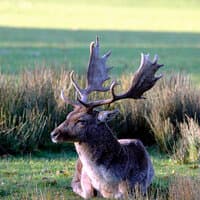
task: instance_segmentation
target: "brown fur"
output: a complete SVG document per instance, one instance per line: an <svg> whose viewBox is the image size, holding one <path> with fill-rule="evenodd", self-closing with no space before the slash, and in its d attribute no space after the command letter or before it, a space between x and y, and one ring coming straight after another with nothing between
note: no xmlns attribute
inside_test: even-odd
<svg viewBox="0 0 200 200"><path fill-rule="evenodd" d="M147 189L151 182L154 175L154 170L147 152L142 143L138 140L129 139L117 140L106 123L98 121L98 111L92 111L88 112L84 107L80 107L69 114L65 122L64 122L52 132L52 140L55 142L71 141L75 142L75 145L79 158L77 162L74 177L72 181L72 187L74 192L85 198L92 198L97 192L99 196L106 198L121 198L126 199L132 192L136 184L139 184L143 193L146 193Z"/></svg>

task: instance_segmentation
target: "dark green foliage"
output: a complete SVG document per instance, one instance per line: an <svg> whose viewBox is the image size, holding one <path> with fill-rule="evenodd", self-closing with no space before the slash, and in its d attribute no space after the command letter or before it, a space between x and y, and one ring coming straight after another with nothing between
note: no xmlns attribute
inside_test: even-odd
<svg viewBox="0 0 200 200"><path fill-rule="evenodd" d="M24 72L19 76L8 76L0 75L0 150L2 154L10 152L14 153L32 151L36 149L45 147L52 146L49 135L53 128L63 121L69 111L69 107L64 104L60 99L60 92L63 88L69 99L74 99L74 92L69 88L69 73L63 70L59 72L49 69L36 70ZM193 146L186 137L193 137L194 134L186 134L190 129L194 129L190 122L193 118L196 124L195 129L199 130L200 116L200 95L199 90L194 87L187 76L179 74L177 75L167 75L151 90L147 92L145 100L126 100L118 102L105 109L119 108L120 114L110 125L119 138L139 138L147 145L157 144L161 151L169 153L176 153L178 161L183 158L177 150L180 147L184 146L185 151L188 152ZM117 92L125 91L129 86L130 77L120 77L123 84L121 88L119 87ZM91 98L108 98L110 94L94 94ZM199 144L200 136L195 133L195 143ZM80 85L84 86L84 79L79 76ZM199 149L196 149L197 153L199 156ZM182 144L187 141L187 146ZM181 125L183 123L187 124L185 126Z"/></svg>
<svg viewBox="0 0 200 200"><path fill-rule="evenodd" d="M59 100L57 92L59 92L60 83L59 81L63 78L52 71L48 70L42 70L38 71L37 70L30 72L25 72L18 77L8 77L0 74L0 102L1 106L0 115L0 145L2 153L12 153L32 151L40 147L42 147L50 143L50 138L49 136L50 132L55 126L57 124L64 120L67 109L66 110L64 104L60 104L57 100Z"/></svg>
<svg viewBox="0 0 200 200"><path fill-rule="evenodd" d="M149 94L154 97L150 102L150 107L151 107L150 111L147 115L147 119L150 125L156 141L162 151L170 153L173 153L177 143L179 143L181 138L183 134L181 129L180 124L184 122L187 123L188 121L188 117L197 121L197 126L200 122L199 114L200 112L200 96L199 90L192 85L188 77L180 74L174 75L164 79L160 82L159 86L150 93ZM200 135L199 138L200 141Z"/></svg>
<svg viewBox="0 0 200 200"><path fill-rule="evenodd" d="M52 151L37 151L36 153L16 156L5 156L0 158L0 172L1 176L0 199L5 200L11 199L18 200L32 200L41 199L50 200L65 199L73 200L77 199L81 200L82 198L75 194L71 189L70 184L74 173L75 163L77 158L76 154L69 149L67 149L61 151L56 153ZM135 198L130 198L140 200L149 199L153 200L155 199L162 200L183 199L184 195L190 195L194 199L200 195L199 184L199 168L193 168L193 164L181 165L168 157L166 154L161 154L155 146L148 149L156 172L156 176L154 179L153 184L149 187L147 197L142 197L138 189L140 188L136 188L135 193ZM100 200L103 198L93 198ZM188 196L186 196L188 200Z"/></svg>

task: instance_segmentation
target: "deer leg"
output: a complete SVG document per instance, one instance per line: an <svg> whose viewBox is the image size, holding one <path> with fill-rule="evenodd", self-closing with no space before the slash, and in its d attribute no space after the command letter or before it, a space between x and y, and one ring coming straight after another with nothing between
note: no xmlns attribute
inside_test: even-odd
<svg viewBox="0 0 200 200"><path fill-rule="evenodd" d="M86 170L82 170L81 179L81 186L83 191L82 192L82 197L86 199L94 197L94 191L95 191L91 183L91 181L86 172L84 171Z"/></svg>
<svg viewBox="0 0 200 200"><path fill-rule="evenodd" d="M141 184L141 191L143 196L146 196L147 194L147 183L145 182Z"/></svg>
<svg viewBox="0 0 200 200"><path fill-rule="evenodd" d="M83 167L82 163L80 159L78 159L76 163L74 176L71 184L73 191L74 192L80 196L86 199L93 197L95 192L94 188L93 188L90 180L86 173L83 169Z"/></svg>
<svg viewBox="0 0 200 200"><path fill-rule="evenodd" d="M73 177L71 185L73 192L77 193L78 195L82 196L82 195L83 191L82 193L81 182L81 178L82 168L82 164L79 158L76 163L74 176Z"/></svg>

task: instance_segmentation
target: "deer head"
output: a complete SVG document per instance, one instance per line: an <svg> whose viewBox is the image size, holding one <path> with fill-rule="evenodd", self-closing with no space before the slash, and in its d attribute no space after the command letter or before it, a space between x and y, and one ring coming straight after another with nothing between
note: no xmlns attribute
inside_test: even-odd
<svg viewBox="0 0 200 200"><path fill-rule="evenodd" d="M107 126L105 127L107 121L111 119L117 112L117 110L111 111L103 111L99 112L94 109L99 106L110 104L116 101L123 99L139 99L143 98L143 94L148 90L152 88L157 81L163 76L161 75L155 76L156 71L163 65L157 63L158 59L156 54L152 62L149 57L149 55L141 54L141 61L140 66L134 75L131 82L130 87L127 91L121 94L115 94L115 87L119 84L114 80L109 87L104 87L104 82L110 78L108 74L111 68L106 65L106 62L111 53L110 51L104 55L100 57L99 54L99 40L97 36L96 41L90 44L90 54L87 75L86 89L81 89L77 82L75 81L74 76L74 72L71 72L70 77L72 83L75 89L78 94L78 102L73 102L65 97L63 90L61 94L62 99L67 103L72 105L75 109L70 113L69 113L65 121L56 128L54 130L51 134L52 142L62 142L67 141L78 142L82 142L90 140L95 137L102 138L102 129L104 130L108 128ZM88 100L88 96L94 91L103 92L111 92L111 98L99 100L91 101ZM99 129L99 131L94 131Z"/></svg>

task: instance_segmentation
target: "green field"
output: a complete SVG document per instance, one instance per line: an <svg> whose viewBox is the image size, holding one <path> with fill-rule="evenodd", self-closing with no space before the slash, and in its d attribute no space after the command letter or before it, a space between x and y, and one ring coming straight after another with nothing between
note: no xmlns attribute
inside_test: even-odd
<svg viewBox="0 0 200 200"><path fill-rule="evenodd" d="M64 68L70 70L74 70L80 74L85 73L89 54L89 44L97 35L100 37L101 53L112 50L112 54L108 63L115 68L111 71L114 78L134 71L140 63L140 52L149 53L153 59L153 54L159 54L160 62L166 66L159 71L166 73L183 72L189 74L195 83L200 84L200 0L176 0L172 1L162 0L93 0L11 0L0 0L0 74L17 75L24 70L47 67L58 69ZM77 156L75 152L64 149L59 153L38 150L34 154L13 156L7 154L0 158L0 199L53 199L68 199L66 200L81 199L73 193L70 186L75 163ZM185 165L176 162L168 156L159 152L156 147L149 150L155 167L156 177L153 183L153 189L158 188L158 192L167 190L171 180L175 177L188 177L192 180L199 180L200 168L199 162ZM200 190L192 187L198 194Z"/></svg>
<svg viewBox="0 0 200 200"><path fill-rule="evenodd" d="M71 191L70 184L72 176L74 172L74 168L76 156L74 152L66 150L59 153L41 152L37 152L36 154L23 156L13 157L6 157L0 160L0 175L1 173L0 182L1 185L0 190L0 199L13 199L17 200L26 199L43 199L47 200L64 199L68 200L81 199ZM180 165L166 156L154 150L155 151L150 150L151 156L155 169L156 173L156 177L153 183L153 187L157 187L158 190L166 190L170 181L175 177L182 176L189 176L198 179L200 171L198 167L196 168L194 164ZM158 197L162 197L159 194Z"/></svg>
<svg viewBox="0 0 200 200"><path fill-rule="evenodd" d="M200 12L199 12L200 4L198 0L175 0L172 2L164 0L117 0L112 0L108 1L104 0L100 1L96 0L76 0L72 1L68 0L59 0L55 1L51 0L1 0L0 7L1 19L0 26L46 28L80 30L86 29L87 30L134 30L156 31L195 32L200 32L199 21Z"/></svg>
<svg viewBox="0 0 200 200"><path fill-rule="evenodd" d="M40 0L33 1L13 0L11 1L0 1L0 68L2 72L11 73L15 73L23 69L39 67L51 67L58 68L63 67L83 72L87 65L89 44L98 34L101 39L102 53L110 49L112 50L112 56L110 59L110 65L115 66L113 73L116 75L126 72L132 72L139 64L141 52L148 53L153 56L156 52L160 57L160 62L164 63L166 67L163 71L183 71L191 74L193 79L200 82L200 58L199 54L200 42L200 5L199 1L174 1L171 3L163 0L155 1L127 1L104 1L68 1L60 0L55 2L51 0L48 1Z"/></svg>

